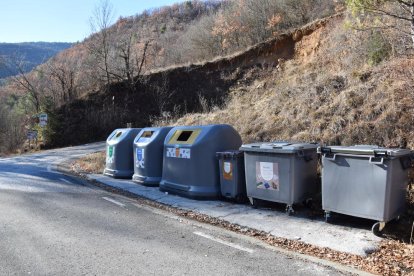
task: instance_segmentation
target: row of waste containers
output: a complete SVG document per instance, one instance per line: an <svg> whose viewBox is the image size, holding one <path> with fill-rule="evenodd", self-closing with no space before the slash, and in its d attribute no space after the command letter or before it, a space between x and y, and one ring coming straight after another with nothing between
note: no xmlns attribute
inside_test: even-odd
<svg viewBox="0 0 414 276"><path fill-rule="evenodd" d="M107 140L106 167L103 174L118 178L129 178L138 183L149 186L159 186L159 190L194 198L209 198L222 196L240 201L247 197L252 205L256 206L258 200L284 203L288 214L293 214L293 205L312 198L322 192L322 206L327 221L332 212L374 220L373 232L381 231L387 222L396 218L404 211L406 191L408 183L408 169L412 166L411 151L407 149L394 149L368 145L322 147L314 143L269 142L242 145L241 137L234 128L228 125L209 125L207 126L185 126L136 129L137 128L119 129L112 132ZM322 160L322 185L319 184L317 171L319 154Z"/></svg>

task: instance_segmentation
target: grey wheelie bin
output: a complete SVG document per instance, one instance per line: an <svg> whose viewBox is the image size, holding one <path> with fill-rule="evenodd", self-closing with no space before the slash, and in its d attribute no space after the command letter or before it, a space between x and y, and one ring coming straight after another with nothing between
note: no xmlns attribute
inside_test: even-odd
<svg viewBox="0 0 414 276"><path fill-rule="evenodd" d="M216 155L219 161L220 180L221 196L227 198L234 199L238 202L242 202L246 199L246 192L244 162L244 155L242 151L236 150L230 150L222 152L217 152Z"/></svg>
<svg viewBox="0 0 414 276"><path fill-rule="evenodd" d="M331 212L369 219L377 221L372 228L374 234L378 234L384 227L386 222L398 217L404 211L405 203L406 190L408 183L408 170L411 166L410 150L402 149L381 148L377 146L365 145L358 146L336 146L322 147L318 148L318 152L322 154L322 206L325 212L325 217L328 222Z"/></svg>
<svg viewBox="0 0 414 276"><path fill-rule="evenodd" d="M164 141L167 135L172 128L173 127L159 127L157 128L145 128L141 130L134 140L134 174L132 178L133 181L147 186L158 186L161 179L162 172Z"/></svg>
<svg viewBox="0 0 414 276"><path fill-rule="evenodd" d="M133 174L134 170L133 163L133 143L134 139L138 133L142 129L136 128L126 128L122 129L117 129L112 132L107 139L106 144L106 167L104 170L104 174L115 178L131 178Z"/></svg>
<svg viewBox="0 0 414 276"><path fill-rule="evenodd" d="M252 205L257 206L256 199L286 204L286 211L289 215L293 213L293 204L300 203L306 200L311 199L320 191L318 186L317 171L317 144L305 143L274 142L268 143L257 143L244 145L239 149L245 152L245 166L247 195Z"/></svg>
<svg viewBox="0 0 414 276"><path fill-rule="evenodd" d="M217 165L216 152L232 149L234 150L239 148L241 144L241 137L233 127L229 125L208 125L204 126L186 126L176 127L171 130L167 136L164 143L164 157L162 179L160 183L160 190L194 198L215 198L219 195L220 191L219 171Z"/></svg>

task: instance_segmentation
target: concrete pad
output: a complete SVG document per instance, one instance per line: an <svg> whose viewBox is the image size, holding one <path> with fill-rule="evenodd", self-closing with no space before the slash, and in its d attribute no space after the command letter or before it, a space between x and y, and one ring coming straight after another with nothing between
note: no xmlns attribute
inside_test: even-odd
<svg viewBox="0 0 414 276"><path fill-rule="evenodd" d="M367 252L377 248L381 239L372 234L370 230L334 225L325 223L322 218L314 220L305 217L289 216L284 213L273 210L259 209L254 209L247 205L235 204L231 202L219 201L211 200L207 201L190 199L166 193L160 192L157 187L146 187L133 182L129 180L120 180L101 175L89 175L88 178L109 186L124 190L145 198L153 200L167 205L185 210L198 212L198 213L221 219L240 226L266 232L276 237L297 240L313 245L321 247L325 247L342 252L364 256Z"/></svg>

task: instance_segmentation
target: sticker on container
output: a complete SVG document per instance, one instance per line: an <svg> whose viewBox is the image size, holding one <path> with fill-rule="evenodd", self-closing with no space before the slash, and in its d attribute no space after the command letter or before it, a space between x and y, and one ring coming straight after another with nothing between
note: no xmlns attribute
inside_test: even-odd
<svg viewBox="0 0 414 276"><path fill-rule="evenodd" d="M190 159L191 157L191 149L185 148L180 148L180 158Z"/></svg>
<svg viewBox="0 0 414 276"><path fill-rule="evenodd" d="M106 162L109 163L109 164L114 162L114 160L115 148L112 146L108 146L107 151L107 155Z"/></svg>
<svg viewBox="0 0 414 276"><path fill-rule="evenodd" d="M166 155L166 157L174 157L176 156L175 152L175 148L167 148Z"/></svg>
<svg viewBox="0 0 414 276"><path fill-rule="evenodd" d="M279 189L279 172L278 163L266 162L256 162L256 187L259 189L274 190L278 191Z"/></svg>
<svg viewBox="0 0 414 276"><path fill-rule="evenodd" d="M230 162L223 162L223 178L226 180L232 180L233 178L233 172L232 163Z"/></svg>
<svg viewBox="0 0 414 276"><path fill-rule="evenodd" d="M191 158L191 149L187 148L167 148L166 157L178 158L189 159Z"/></svg>
<svg viewBox="0 0 414 276"><path fill-rule="evenodd" d="M141 137L135 142L140 143L149 143L151 140L151 138L145 137Z"/></svg>
<svg viewBox="0 0 414 276"><path fill-rule="evenodd" d="M136 148L136 166L139 168L145 168L145 164L144 149L138 148Z"/></svg>

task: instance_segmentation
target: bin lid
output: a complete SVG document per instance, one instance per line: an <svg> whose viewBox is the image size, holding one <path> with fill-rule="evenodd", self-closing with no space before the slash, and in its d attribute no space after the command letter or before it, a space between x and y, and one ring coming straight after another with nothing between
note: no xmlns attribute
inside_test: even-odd
<svg viewBox="0 0 414 276"><path fill-rule="evenodd" d="M238 150L225 150L227 151L217 152L216 153L216 157L221 158L230 158L243 157L244 155L244 153L242 151Z"/></svg>
<svg viewBox="0 0 414 276"><path fill-rule="evenodd" d="M282 153L296 153L305 150L312 150L312 149L316 150L318 146L318 144L310 143L300 143L280 142L259 142L261 143L256 143L241 145L243 146L239 149L246 152L259 152Z"/></svg>
<svg viewBox="0 0 414 276"><path fill-rule="evenodd" d="M410 155L410 149L390 148L386 148L380 147L376 145L356 145L354 146L333 146L319 147L318 150L319 153L331 153L361 155L369 155L394 156L396 157L401 156Z"/></svg>

